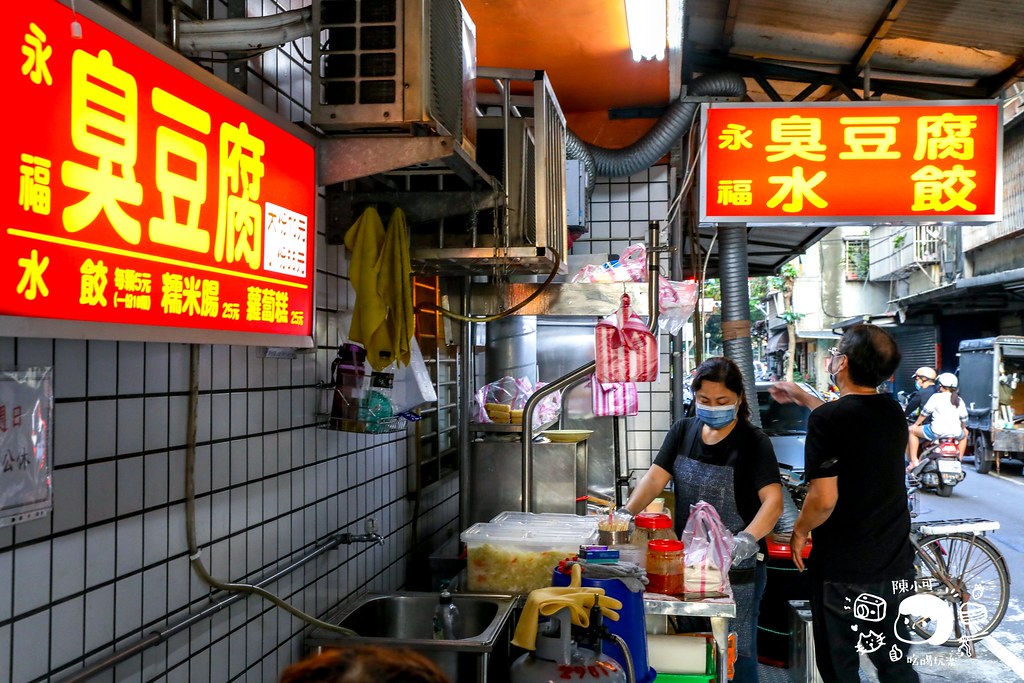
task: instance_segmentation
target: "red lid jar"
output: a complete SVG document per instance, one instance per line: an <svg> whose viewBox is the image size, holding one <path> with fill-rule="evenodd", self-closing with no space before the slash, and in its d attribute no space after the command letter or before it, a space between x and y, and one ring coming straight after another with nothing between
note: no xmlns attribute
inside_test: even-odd
<svg viewBox="0 0 1024 683"><path fill-rule="evenodd" d="M654 513L642 512L634 516L634 524L638 527L653 529L670 529L672 526L671 518L666 513Z"/></svg>
<svg viewBox="0 0 1024 683"><path fill-rule="evenodd" d="M648 546L646 567L648 580L647 591L672 595L684 593L683 575L684 571L684 545L682 541L671 539L657 539L649 542Z"/></svg>
<svg viewBox="0 0 1024 683"><path fill-rule="evenodd" d="M632 545L638 546L646 550L648 543L653 540L677 540L672 528L672 521L668 514L660 513L639 513L634 518L635 527L630 541Z"/></svg>

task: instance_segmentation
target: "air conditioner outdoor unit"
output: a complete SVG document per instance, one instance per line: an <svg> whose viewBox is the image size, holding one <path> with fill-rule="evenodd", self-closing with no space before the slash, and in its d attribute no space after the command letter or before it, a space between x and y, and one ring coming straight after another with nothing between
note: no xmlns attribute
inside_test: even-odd
<svg viewBox="0 0 1024 683"><path fill-rule="evenodd" d="M422 134L424 130L453 137L472 157L476 136L476 93L474 84L476 65L476 28L460 0L314 0L313 21L318 30L313 42L313 89L311 122L325 131L363 134L376 133L401 133Z"/></svg>

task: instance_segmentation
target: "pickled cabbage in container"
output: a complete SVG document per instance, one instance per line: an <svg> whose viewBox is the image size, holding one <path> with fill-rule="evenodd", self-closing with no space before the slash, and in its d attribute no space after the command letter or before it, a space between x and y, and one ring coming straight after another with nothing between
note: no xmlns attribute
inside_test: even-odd
<svg viewBox="0 0 1024 683"><path fill-rule="evenodd" d="M471 592L524 593L551 585L552 571L560 561L577 553L580 545L593 544L597 536L596 525L565 525L564 529L548 524L533 525L518 523L507 526L497 523L481 523L473 526L462 533L461 540L467 544L467 587Z"/></svg>

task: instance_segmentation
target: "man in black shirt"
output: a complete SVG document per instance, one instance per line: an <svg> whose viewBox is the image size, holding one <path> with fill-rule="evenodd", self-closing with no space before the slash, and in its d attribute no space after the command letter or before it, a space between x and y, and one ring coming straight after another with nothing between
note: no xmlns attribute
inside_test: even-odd
<svg viewBox="0 0 1024 683"><path fill-rule="evenodd" d="M905 415L908 422L913 422L918 416L922 408L937 390L936 381L937 375L935 370L927 366L923 366L914 373L915 386L916 390L909 398L905 411Z"/></svg>
<svg viewBox="0 0 1024 683"><path fill-rule="evenodd" d="M876 667L881 683L917 683L920 679L906 657L910 647L905 621L899 610L899 603L914 592L913 549L909 542L910 520L905 487L904 453L907 442L906 420L900 407L890 396L876 393L875 387L893 373L901 357L893 337L877 326L861 324L847 330L836 349L831 349L827 367L841 393L838 400L825 404L790 383L775 384L771 394L780 402L797 402L814 409L808 421L805 457L809 489L791 538L792 556L799 570L804 568L801 554L813 529L813 543L809 564L812 587L813 632L817 665L823 680L833 683L859 683L859 653L866 653Z"/></svg>

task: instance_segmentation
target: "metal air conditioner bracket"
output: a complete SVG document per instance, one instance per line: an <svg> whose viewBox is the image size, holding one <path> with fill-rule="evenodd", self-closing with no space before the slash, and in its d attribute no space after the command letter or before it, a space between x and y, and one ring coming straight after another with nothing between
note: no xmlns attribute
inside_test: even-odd
<svg viewBox="0 0 1024 683"><path fill-rule="evenodd" d="M495 186L491 176L478 166L473 158L451 136L396 137L375 135L371 136L334 136L322 138L317 142L317 161L318 183L327 186L368 176L399 171L434 173L451 171L473 188L489 189Z"/></svg>
<svg viewBox="0 0 1024 683"><path fill-rule="evenodd" d="M344 190L339 184L326 187L326 236L328 244L341 244L345 232L355 221L367 205L378 205L382 207L402 207L410 224L418 224L461 215L467 215L487 209L494 209L500 205L501 195L495 191L413 191L365 192ZM380 213L387 219L390 209L381 208Z"/></svg>
<svg viewBox="0 0 1024 683"><path fill-rule="evenodd" d="M467 276L489 274L497 266L503 267L514 273L549 274L556 261L554 251L548 247L525 246L511 247L477 246L456 246L441 248L410 248L410 254L413 271L420 274L446 276ZM560 265L560 272L565 272L564 260Z"/></svg>

